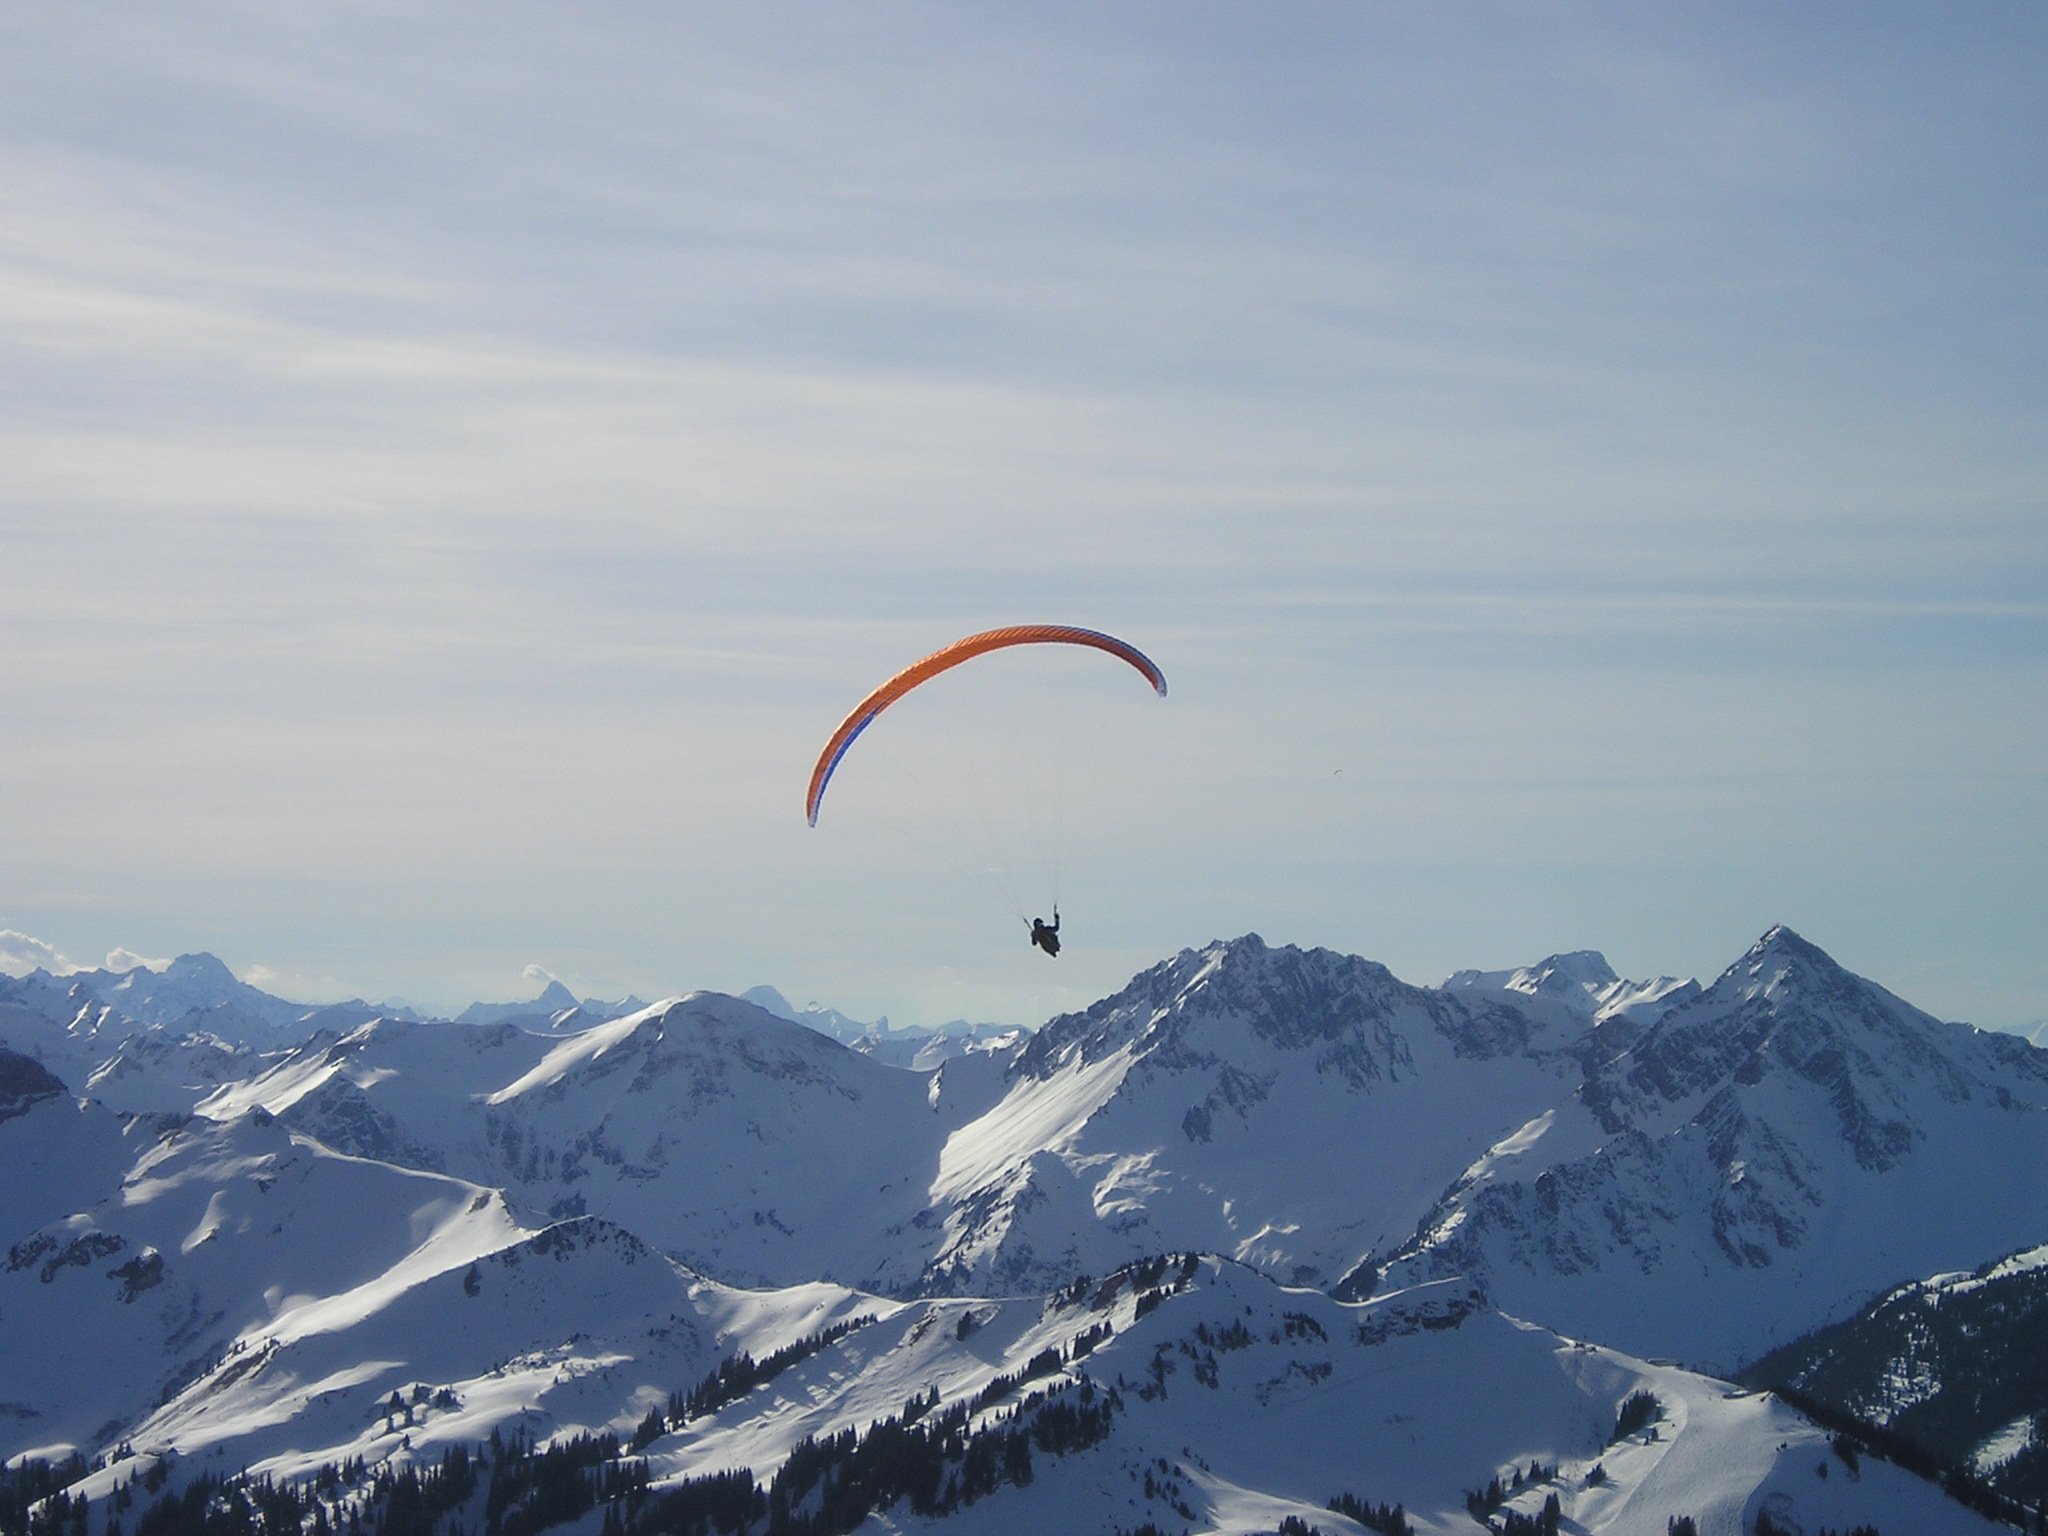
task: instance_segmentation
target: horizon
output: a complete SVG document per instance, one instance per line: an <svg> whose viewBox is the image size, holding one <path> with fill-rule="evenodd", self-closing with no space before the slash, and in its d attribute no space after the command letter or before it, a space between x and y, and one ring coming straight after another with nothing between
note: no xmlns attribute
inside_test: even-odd
<svg viewBox="0 0 2048 1536"><path fill-rule="evenodd" d="M100 966L81 964L24 934L0 929L0 976L48 975L59 981L82 975L127 975L139 969L162 975L183 959L214 960L236 980L282 1001L306 1006L310 1011L347 1003L409 1010L427 1022L459 1022L460 1015L474 1008L505 1009L541 1002L549 991L561 989L579 1006L594 1002L613 1007L632 1000L644 1011L702 993L749 1001L774 1016L808 1026L808 1016L829 1015L888 1034L935 1033L956 1026L1035 1032L1063 1015L1013 1020L954 1018L930 1021L898 1021L885 1012L871 1016L852 1013L823 998L794 1001L770 979L735 987L654 988L642 996L640 990L584 986L531 966L521 978L535 995L434 1000L388 993L322 997L285 996L270 991L260 966L238 970L219 955L205 949L167 958L147 958L117 947ZM1662 972L1633 975L1615 971L1616 980L1632 985L1693 982L1706 989L1762 944L1781 932L1839 964L1824 946L1814 945L1789 924L1774 924L1720 970L1705 975ZM1561 951L1504 967L1461 967L1433 981L1396 976L1403 984L1427 990L1448 990L1460 975L1503 976L1534 971L1554 961L1591 957L1613 968L1602 951L1594 948ZM1159 957L1095 1001L1108 1000L1149 970L1185 955L1254 940L1271 948L1305 950L1321 947L1269 941L1262 935L1250 932L1230 937L1218 936ZM2032 1038L2048 1027L2048 1018L2004 1025L1930 1015L1943 1021ZM761 993L772 993L787 1013L758 1000ZM1370 956L1338 951L1345 958L1380 964ZM1920 1007L1912 998L1884 987L1910 1006Z"/></svg>
<svg viewBox="0 0 2048 1536"><path fill-rule="evenodd" d="M2037 7L1653 10L1599 3L1503 12L1140 4L969 12L897 0L801 13L729 2L569 16L533 3L272 12L219 1L95 14L33 0L0 13L2 549L17 577L0 617L0 925L70 956L223 951L280 996L504 997L532 968L587 994L764 985L865 1018L1034 1022L1087 1006L1189 939L1251 931L1373 958L1417 984L1593 945L1624 975L1707 975L1785 918L1854 970L1936 1016L2019 1030L2048 1008L2048 155L2048 17ZM1138 646L1172 682L1163 701L1102 656L988 656L866 730L806 826L806 777L837 721L894 671L970 632L1027 621L1087 626ZM1049 961L1019 925L1059 904L1066 950Z"/></svg>

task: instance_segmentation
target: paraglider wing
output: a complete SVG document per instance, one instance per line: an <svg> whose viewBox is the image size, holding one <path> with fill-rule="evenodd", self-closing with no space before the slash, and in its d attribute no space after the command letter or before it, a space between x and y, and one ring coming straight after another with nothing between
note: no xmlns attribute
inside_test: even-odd
<svg viewBox="0 0 2048 1536"><path fill-rule="evenodd" d="M1101 632L1078 627L1054 625L1026 625L994 629L965 637L910 665L877 687L850 712L835 730L817 760L808 788L806 808L808 822L815 827L825 788L854 739L890 704L931 678L977 656L1006 647L1031 644L1068 644L1094 647L1124 661L1140 672L1162 698L1168 692L1164 675L1150 659L1128 643Z"/></svg>

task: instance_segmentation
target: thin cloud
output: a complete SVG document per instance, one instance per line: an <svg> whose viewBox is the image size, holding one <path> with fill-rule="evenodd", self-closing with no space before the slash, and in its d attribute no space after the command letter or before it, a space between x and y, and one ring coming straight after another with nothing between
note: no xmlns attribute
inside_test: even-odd
<svg viewBox="0 0 2048 1536"><path fill-rule="evenodd" d="M0 930L0 975L25 976L39 968L56 975L66 975L81 969L48 942L11 929Z"/></svg>
<svg viewBox="0 0 2048 1536"><path fill-rule="evenodd" d="M6 871L22 890L84 888L216 928L305 977L375 949L353 991L496 985L538 951L609 991L706 982L699 965L874 1014L917 992L939 1011L1000 1013L1007 972L972 961L949 1008L932 979L934 900L913 860L863 861L820 898L826 849L794 812L818 736L877 674L969 628L1042 615L1139 636L1172 675L1174 751L1146 759L1189 860L1124 904L1157 915L1115 962L1248 924L1405 963L1390 911L1440 927L1423 972L1497 955L1524 913L1606 885L1617 838L1660 853L1659 876L1568 942L1644 951L1640 922L1783 907L1803 869L1821 894L1879 892L1864 867L1943 870L1914 900L1928 950L2037 907L2038 728L2043 633L2039 167L2003 150L2045 136L2027 52L1981 16L1938 31L1880 18L1841 63L1819 24L1443 11L1024 8L955 25L912 7L791 31L755 6L569 21L525 4L485 40L456 9L339 12L316 28L205 2L170 20L136 7L84 36L48 7L0 18L0 373L1 540L29 580L0 613L0 804L20 807ZM1915 773L1956 824L1938 838L1874 799ZM1447 876L1445 839L1556 888ZM871 1007L819 955L841 911ZM1104 862L1147 871L1165 854L1115 829ZM1306 798L1304 764L1361 806ZM1978 770L2033 790L1987 800ZM1372 884L1393 849L1407 883Z"/></svg>
<svg viewBox="0 0 2048 1536"><path fill-rule="evenodd" d="M110 971L125 972L140 969L161 972L168 969L172 962L168 959L146 957L124 947L118 947L108 953L104 962L104 968Z"/></svg>

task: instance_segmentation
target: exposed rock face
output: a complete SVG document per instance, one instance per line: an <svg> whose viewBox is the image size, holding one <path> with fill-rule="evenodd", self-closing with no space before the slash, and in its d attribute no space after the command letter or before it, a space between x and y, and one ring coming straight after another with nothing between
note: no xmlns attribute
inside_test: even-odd
<svg viewBox="0 0 2048 1536"><path fill-rule="evenodd" d="M24 1113L36 1102L66 1093L65 1084L38 1061L14 1051L0 1047L0 1122Z"/></svg>

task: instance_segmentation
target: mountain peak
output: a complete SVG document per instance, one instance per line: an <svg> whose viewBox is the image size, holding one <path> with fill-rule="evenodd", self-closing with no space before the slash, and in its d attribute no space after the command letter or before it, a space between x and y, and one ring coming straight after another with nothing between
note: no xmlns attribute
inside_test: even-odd
<svg viewBox="0 0 2048 1536"><path fill-rule="evenodd" d="M238 980L224 962L207 951L179 955L162 973L167 979L230 988L238 984Z"/></svg>
<svg viewBox="0 0 2048 1536"><path fill-rule="evenodd" d="M1773 924L1758 940L1749 953L1755 955L1770 953L1793 955L1833 963L1825 953L1805 939L1786 924Z"/></svg>
<svg viewBox="0 0 2048 1536"><path fill-rule="evenodd" d="M1646 1024L1700 992L1697 982L1665 976L1639 981L1622 979L1599 950L1578 950L1549 956L1533 965L1493 971L1461 970L1448 977L1438 990L1445 993L1487 995L1521 1010L1527 1006L1520 999L1539 1004L1549 1018L1575 1021L1581 1026L1597 1026L1623 1019L1634 1025Z"/></svg>
<svg viewBox="0 0 2048 1536"><path fill-rule="evenodd" d="M1579 950L1546 957L1535 969L1538 987L1591 986L1606 986L1619 978L1603 954L1596 950Z"/></svg>
<svg viewBox="0 0 2048 1536"><path fill-rule="evenodd" d="M1568 996L1578 991L1596 995L1611 987L1620 979L1602 953L1592 949L1550 955L1533 965L1493 971L1460 970L1445 981L1445 989L1476 989L1513 991L1529 995Z"/></svg>
<svg viewBox="0 0 2048 1536"><path fill-rule="evenodd" d="M1781 923L1768 929L1742 957L1725 971L1715 986L1727 987L1747 997L1776 997L1784 993L1805 991L1818 987L1833 992L1856 980L1826 953Z"/></svg>
<svg viewBox="0 0 2048 1536"><path fill-rule="evenodd" d="M1430 1001L1376 962L1319 948L1269 947L1256 932L1186 951L1136 976L1123 990L1080 1013L1056 1017L1035 1035L1017 1059L1017 1071L1040 1076L1072 1056L1094 1062L1125 1046L1143 1052L1220 1028L1233 1033L1241 1028L1276 1045L1297 1047L1342 1034L1358 1020L1413 1000L1427 1013Z"/></svg>
<svg viewBox="0 0 2048 1536"><path fill-rule="evenodd" d="M792 1021L796 1020L797 1015L785 996L772 986L760 985L748 989L739 995L741 1000L752 1003L779 1018Z"/></svg>
<svg viewBox="0 0 2048 1536"><path fill-rule="evenodd" d="M581 1006L579 1000L559 979L551 976L540 994L530 1001L506 1003L473 1002L454 1017L454 1022L475 1025L500 1023L510 1019L520 1019L540 1015L556 1015Z"/></svg>

